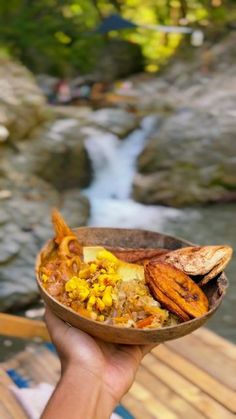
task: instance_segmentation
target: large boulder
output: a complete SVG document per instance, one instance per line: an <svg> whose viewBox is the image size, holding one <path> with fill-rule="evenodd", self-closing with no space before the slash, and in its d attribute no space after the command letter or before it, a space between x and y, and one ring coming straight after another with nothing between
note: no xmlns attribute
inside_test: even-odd
<svg viewBox="0 0 236 419"><path fill-rule="evenodd" d="M46 103L43 94L37 86L31 73L19 63L6 59L1 58L0 61L0 143L10 138L14 140L18 140L28 135L31 130L45 119L47 112L45 107Z"/></svg>
<svg viewBox="0 0 236 419"><path fill-rule="evenodd" d="M177 206L232 200L236 199L236 157L231 151L235 149L236 131L235 109L236 101L236 95L231 94L231 99L225 97L225 107L220 103L219 110L216 105L211 113L210 106L207 110L199 108L183 108L164 120L160 129L150 140L138 160L138 173L135 178L133 188L133 195L136 200L149 204L160 203L168 205Z"/></svg>
<svg viewBox="0 0 236 419"><path fill-rule="evenodd" d="M93 124L122 138L123 138L127 135L139 125L139 121L137 117L133 114L122 109L108 108L104 108L91 113L88 120Z"/></svg>
<svg viewBox="0 0 236 419"><path fill-rule="evenodd" d="M133 197L140 202L151 204L161 203L167 205L180 206L211 202L232 201L236 199L236 156L235 152L236 128L236 58L235 51L236 33L224 39L218 44L206 50L206 46L196 52L193 60L175 59L165 74L142 86L143 98L141 102L141 107L148 112L152 110L162 116L162 123L159 130L148 141L138 160L138 173L135 177L133 185Z"/></svg>
<svg viewBox="0 0 236 419"><path fill-rule="evenodd" d="M31 137L17 144L17 148L18 152L13 154L10 158L10 164L17 170L24 173L28 173L28 175L36 175L50 183L59 190L64 190L68 188L88 187L92 177L92 173L91 164L86 150L84 145L85 135L82 131L82 126L79 120L72 118L62 118L48 123L36 131Z"/></svg>
<svg viewBox="0 0 236 419"><path fill-rule="evenodd" d="M35 177L27 178L19 173L12 173L12 177L7 179L0 178L0 188L5 191L5 195L0 196L0 291L0 311L13 310L24 306L31 303L40 297L37 289L34 272L35 258L43 243L53 235L50 218L51 208L55 206L59 208L73 227L82 225L86 225L89 214L89 207L87 199L81 196L79 190L69 190L64 194L60 194L51 186L45 182Z"/></svg>

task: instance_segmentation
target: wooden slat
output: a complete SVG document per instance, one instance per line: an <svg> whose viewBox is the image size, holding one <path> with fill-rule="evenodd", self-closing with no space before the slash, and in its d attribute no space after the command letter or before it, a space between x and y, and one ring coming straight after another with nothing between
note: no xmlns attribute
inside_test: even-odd
<svg viewBox="0 0 236 419"><path fill-rule="evenodd" d="M136 381L135 381L132 386L130 390L129 389L130 394L138 400L144 403L147 411L152 414L155 418L162 419L178 419L178 416L165 405L158 400L153 397L152 393L151 393L141 384Z"/></svg>
<svg viewBox="0 0 236 419"><path fill-rule="evenodd" d="M127 410L131 412L135 419L156 419L157 416L153 415L152 413L148 412L144 403L139 400L135 397L129 392L129 393L125 395L122 399L122 404Z"/></svg>
<svg viewBox="0 0 236 419"><path fill-rule="evenodd" d="M181 397L190 403L203 413L207 418L212 419L232 419L236 417L226 409L226 408L206 394L197 387L166 365L160 362L156 362L156 356L150 354L142 360L143 364L150 372L154 374L163 382L167 385Z"/></svg>
<svg viewBox="0 0 236 419"><path fill-rule="evenodd" d="M38 352L32 353L27 359L22 366L28 374L30 374L33 378L35 383L46 382L50 384L55 385L60 377L60 369L55 371L54 366L47 362L48 358L45 353L49 352L47 349L41 348ZM50 358L50 353L49 356Z"/></svg>
<svg viewBox="0 0 236 419"><path fill-rule="evenodd" d="M44 372L44 381L49 383L53 385L56 385L60 377L61 368L60 365L59 358L51 353L45 348L40 348L39 356L34 356L34 359L37 359L41 368Z"/></svg>
<svg viewBox="0 0 236 419"><path fill-rule="evenodd" d="M13 418L12 417L6 406L5 406L1 400L0 401L0 418L3 419L15 419Z"/></svg>
<svg viewBox="0 0 236 419"><path fill-rule="evenodd" d="M236 414L236 393L212 377L204 371L188 361L168 348L166 346L162 345L152 351L155 356L164 363L179 373L190 381L196 385L205 392L224 406Z"/></svg>
<svg viewBox="0 0 236 419"><path fill-rule="evenodd" d="M1 416L1 419L8 419L8 417L11 419L27 419L27 415L18 403L14 396L8 388L4 384L0 383L0 405L2 406L2 410L3 412L5 408L5 412L4 416Z"/></svg>
<svg viewBox="0 0 236 419"><path fill-rule="evenodd" d="M12 368L16 370L20 373L26 378L30 377L31 381L35 384L42 382L47 382L50 384L55 385L60 377L60 363L59 359L48 350L43 347L32 347L15 356L14 358L1 364L0 363L1 367L5 370Z"/></svg>
<svg viewBox="0 0 236 419"><path fill-rule="evenodd" d="M195 336L208 346L209 346L214 350L218 352L221 352L226 356L230 358L235 361L236 361L236 345L230 342L213 332L206 328L202 327L194 332L193 335Z"/></svg>
<svg viewBox="0 0 236 419"><path fill-rule="evenodd" d="M136 380L140 383L145 384L145 388L149 390L153 395L153 397L161 402L166 405L177 414L179 418L203 419L204 417L201 413L185 400L179 397L179 395L167 386L162 382L154 375L143 366L141 366L137 374Z"/></svg>
<svg viewBox="0 0 236 419"><path fill-rule="evenodd" d="M3 313L0 313L0 334L7 336L12 336L16 337L29 338L39 337L46 341L50 341L50 337L47 330L45 323L43 321L35 320L28 319L23 317L15 316Z"/></svg>
<svg viewBox="0 0 236 419"><path fill-rule="evenodd" d="M170 341L166 343L167 347L176 352L211 375L216 378L219 382L223 383L226 387L230 387L232 390L236 390L236 363L231 359L227 357L220 352L213 349L212 347L208 346L194 335L189 335L182 338L174 341Z"/></svg>
<svg viewBox="0 0 236 419"><path fill-rule="evenodd" d="M0 369L0 383L7 386L12 385L13 383L11 379L7 373L1 368Z"/></svg>

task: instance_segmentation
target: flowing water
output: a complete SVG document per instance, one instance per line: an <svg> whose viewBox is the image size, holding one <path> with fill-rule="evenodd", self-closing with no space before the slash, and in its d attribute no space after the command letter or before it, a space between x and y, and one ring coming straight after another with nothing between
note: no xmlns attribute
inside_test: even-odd
<svg viewBox="0 0 236 419"><path fill-rule="evenodd" d="M152 115L143 119L140 128L131 133L126 139L121 140L114 135L109 133L101 135L92 128L88 128L88 137L86 145L93 166L94 180L91 186L84 191L91 203L91 209L90 226L100 226L148 229L178 236L199 244L220 244L227 243L236 248L236 204L219 205L203 207L177 209L160 206L148 206L134 202L131 198L132 183L136 168L136 160L153 130L158 128L158 119ZM229 339L236 342L236 282L234 277L236 270L236 259L235 256L227 271L230 282L230 287L220 310L208 324L208 327Z"/></svg>

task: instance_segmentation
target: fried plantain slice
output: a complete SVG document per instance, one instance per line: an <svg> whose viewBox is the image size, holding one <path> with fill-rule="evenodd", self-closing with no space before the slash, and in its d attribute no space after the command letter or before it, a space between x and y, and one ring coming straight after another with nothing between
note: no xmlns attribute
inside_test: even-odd
<svg viewBox="0 0 236 419"><path fill-rule="evenodd" d="M190 320L190 317L173 301L158 288L155 283L151 278L149 275L147 278L146 276L146 282L154 298L164 307L174 314L180 319L184 321L186 321Z"/></svg>
<svg viewBox="0 0 236 419"><path fill-rule="evenodd" d="M201 316L208 311L208 301L206 296L196 283L182 271L166 263L155 261L150 261L145 266L145 278L147 283L155 297L159 301L172 312L184 320L188 317L188 319Z"/></svg>
<svg viewBox="0 0 236 419"><path fill-rule="evenodd" d="M209 280L213 278L221 272L222 272L230 260L232 256L233 251L231 247L227 245L220 245L218 246L205 246L187 247L175 250L168 253L160 257L159 261L167 263L181 270L188 275L197 276L204 275L203 280L198 284L201 285L206 284Z"/></svg>
<svg viewBox="0 0 236 419"><path fill-rule="evenodd" d="M126 262L140 264L140 265L144 265L144 263L154 258L157 258L169 252L167 249L161 248L151 249L153 248L141 248L137 249L129 248L118 248L110 247L106 246L106 248L110 250L117 258Z"/></svg>

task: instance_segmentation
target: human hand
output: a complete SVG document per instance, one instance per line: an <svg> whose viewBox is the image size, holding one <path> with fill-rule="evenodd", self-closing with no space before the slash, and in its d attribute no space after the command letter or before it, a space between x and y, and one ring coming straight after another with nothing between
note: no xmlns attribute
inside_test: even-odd
<svg viewBox="0 0 236 419"><path fill-rule="evenodd" d="M154 345L125 345L108 343L92 337L84 332L68 325L58 318L47 308L45 318L52 340L56 347L61 361L62 369L62 376L68 371L77 371L86 373L86 377L90 377L102 390L103 394L107 394L112 401L111 403L113 409L133 383L137 369L144 355L150 351Z"/></svg>

